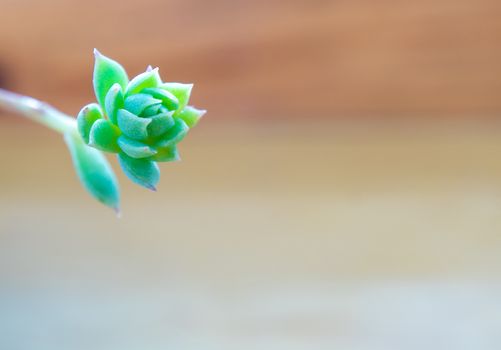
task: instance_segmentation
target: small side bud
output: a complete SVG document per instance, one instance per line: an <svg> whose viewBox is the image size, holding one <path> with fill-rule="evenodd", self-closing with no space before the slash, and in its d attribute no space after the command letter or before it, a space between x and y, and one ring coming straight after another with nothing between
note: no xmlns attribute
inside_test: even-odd
<svg viewBox="0 0 501 350"><path fill-rule="evenodd" d="M120 196L118 184L117 180L113 171L103 154L99 151L86 145L80 136L74 132L69 132L64 135L65 141L69 149L77 175L85 189L96 199L119 213Z"/></svg>

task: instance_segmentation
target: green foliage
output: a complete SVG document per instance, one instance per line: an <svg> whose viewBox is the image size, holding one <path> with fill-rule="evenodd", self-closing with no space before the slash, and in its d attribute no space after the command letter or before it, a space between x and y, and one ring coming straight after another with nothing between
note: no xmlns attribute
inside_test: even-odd
<svg viewBox="0 0 501 350"><path fill-rule="evenodd" d="M179 103L178 109L177 113L183 111L188 104L191 93L194 84L172 83L163 83L160 87L174 95L177 99Z"/></svg>
<svg viewBox="0 0 501 350"><path fill-rule="evenodd" d="M148 94L160 100L163 106L169 110L170 111L176 111L179 107L179 102L176 96L169 92L169 91L158 88L148 88L143 90L143 93Z"/></svg>
<svg viewBox="0 0 501 350"><path fill-rule="evenodd" d="M127 86L126 91L126 96L129 96L138 93L147 88L153 88L158 86L162 83L158 72L158 68L152 70L148 70L145 72L140 74L131 80Z"/></svg>
<svg viewBox="0 0 501 350"><path fill-rule="evenodd" d="M97 100L102 107L105 108L105 99L106 95L112 86L117 82L124 90L129 82L126 71L119 63L104 56L96 49L94 50L95 58L95 62L93 78L93 84L95 93Z"/></svg>
<svg viewBox="0 0 501 350"><path fill-rule="evenodd" d="M124 135L119 137L118 142L119 146L123 151L125 153L129 156L133 158L146 158L154 155L158 152L155 149L142 142L132 139L131 139Z"/></svg>
<svg viewBox="0 0 501 350"><path fill-rule="evenodd" d="M120 151L117 141L121 133L120 129L115 125L108 120L104 119L98 119L92 126L90 131L89 142L88 144L91 146L106 152L116 153Z"/></svg>
<svg viewBox="0 0 501 350"><path fill-rule="evenodd" d="M157 164L153 161L145 158L137 158L131 157L123 153L119 153L118 158L121 166L125 174L135 183L151 190L156 191L156 186L159 180L160 174L159 168Z"/></svg>
<svg viewBox="0 0 501 350"><path fill-rule="evenodd" d="M79 113L77 119L77 127L80 134L86 143L89 143L90 129L91 131L92 126L98 119L102 119L103 117L100 106L96 104L92 103L84 107Z"/></svg>
<svg viewBox="0 0 501 350"><path fill-rule="evenodd" d="M124 98L121 85L116 82L110 89L107 93L105 99L105 110L108 117L112 123L117 124L117 116L118 110L124 108Z"/></svg>
<svg viewBox="0 0 501 350"><path fill-rule="evenodd" d="M83 108L78 117L78 129L83 139L88 145L101 150L117 154L121 167L126 175L134 182L146 188L154 190L159 180L160 172L156 162L166 162L180 160L177 145L186 135L191 127L195 126L206 111L188 106L193 84L165 83L161 80L158 68L153 69L149 66L146 71L129 80L124 68L117 62L101 54L96 50L93 82L96 97L99 104L91 104Z"/></svg>
<svg viewBox="0 0 501 350"><path fill-rule="evenodd" d="M186 123L189 128L193 127L197 124L199 120L206 112L205 110L199 110L193 107L189 106L188 106L182 110L177 116L178 118L182 120Z"/></svg>
<svg viewBox="0 0 501 350"><path fill-rule="evenodd" d="M87 146L76 132L67 132L64 136L67 145L68 145L75 169L80 180L89 193L99 201L119 212L119 203L120 199L118 183L113 171L103 154L97 150Z"/></svg>

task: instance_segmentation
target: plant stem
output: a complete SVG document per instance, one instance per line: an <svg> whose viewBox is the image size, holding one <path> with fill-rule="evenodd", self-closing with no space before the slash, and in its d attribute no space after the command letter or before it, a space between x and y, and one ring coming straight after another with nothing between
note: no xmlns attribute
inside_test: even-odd
<svg viewBox="0 0 501 350"><path fill-rule="evenodd" d="M21 95L0 89L0 107L17 113L23 116L46 126L62 134L76 131L76 120L73 118L61 112L48 104L30 97Z"/></svg>

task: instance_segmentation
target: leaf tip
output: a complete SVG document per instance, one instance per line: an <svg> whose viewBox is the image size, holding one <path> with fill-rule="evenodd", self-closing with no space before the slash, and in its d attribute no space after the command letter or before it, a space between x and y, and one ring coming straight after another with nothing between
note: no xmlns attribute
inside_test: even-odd
<svg viewBox="0 0 501 350"><path fill-rule="evenodd" d="M120 207L118 206L116 206L111 209L113 209L115 213L117 218L120 219L122 217L122 213Z"/></svg>

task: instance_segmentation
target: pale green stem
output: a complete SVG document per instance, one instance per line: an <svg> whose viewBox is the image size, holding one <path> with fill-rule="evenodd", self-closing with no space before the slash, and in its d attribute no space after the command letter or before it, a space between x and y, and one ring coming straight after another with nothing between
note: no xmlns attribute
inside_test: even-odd
<svg viewBox="0 0 501 350"><path fill-rule="evenodd" d="M63 113L46 103L40 101L33 98L21 95L0 89L0 107L14 112L46 126L62 134L76 131L76 119L73 118Z"/></svg>

